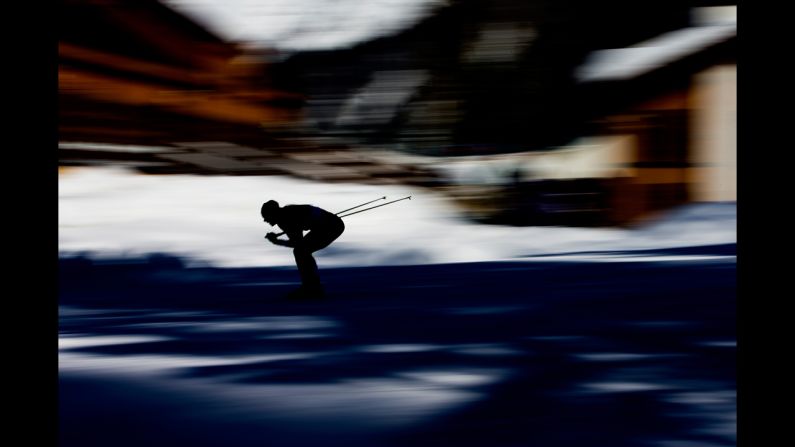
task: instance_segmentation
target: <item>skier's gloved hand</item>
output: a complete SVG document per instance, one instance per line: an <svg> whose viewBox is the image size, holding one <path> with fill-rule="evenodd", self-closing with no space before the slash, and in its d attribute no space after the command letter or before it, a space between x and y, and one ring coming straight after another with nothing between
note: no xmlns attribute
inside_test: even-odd
<svg viewBox="0 0 795 447"><path fill-rule="evenodd" d="M269 233L264 237L268 240L273 243L275 243L278 238L278 236L276 233L270 232L272 233Z"/></svg>

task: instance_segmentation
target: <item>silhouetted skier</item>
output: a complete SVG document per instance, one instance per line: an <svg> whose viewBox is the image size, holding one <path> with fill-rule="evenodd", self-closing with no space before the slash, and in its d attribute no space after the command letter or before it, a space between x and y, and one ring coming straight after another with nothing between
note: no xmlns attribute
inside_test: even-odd
<svg viewBox="0 0 795 447"><path fill-rule="evenodd" d="M326 247L343 233L345 227L341 218L336 215L317 207L309 205L287 205L281 208L275 200L269 200L261 206L261 215L266 223L279 226L288 237L287 241L278 239L277 233L268 233L265 238L274 244L292 248L302 284L300 288L289 295L292 297L321 297L325 294L319 277L317 263L311 254ZM309 231L306 235L302 234L305 230Z"/></svg>

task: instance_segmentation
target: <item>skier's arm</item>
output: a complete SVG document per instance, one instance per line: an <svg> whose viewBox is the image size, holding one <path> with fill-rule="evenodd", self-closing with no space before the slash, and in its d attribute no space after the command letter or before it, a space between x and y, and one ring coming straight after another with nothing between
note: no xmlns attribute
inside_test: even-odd
<svg viewBox="0 0 795 447"><path fill-rule="evenodd" d="M287 247L294 248L298 242L302 239L302 231L293 232L295 231L285 231L288 237L288 240L284 240L278 239L277 233L267 233L266 238L273 244Z"/></svg>

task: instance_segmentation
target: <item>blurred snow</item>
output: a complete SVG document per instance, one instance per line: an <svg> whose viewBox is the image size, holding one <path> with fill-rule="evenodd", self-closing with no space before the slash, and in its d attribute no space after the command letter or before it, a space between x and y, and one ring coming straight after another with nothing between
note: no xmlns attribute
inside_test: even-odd
<svg viewBox="0 0 795 447"><path fill-rule="evenodd" d="M258 0L163 0L166 5L204 26L223 39L247 44L255 47L276 48L283 51L324 50L351 46L375 38L398 32L412 25L436 8L446 5L445 0L372 0L365 2L354 0L273 0L266 2Z"/></svg>
<svg viewBox="0 0 795 447"><path fill-rule="evenodd" d="M515 227L477 224L466 220L447 198L430 191L402 186L384 186L320 183L279 176L239 177L181 175L163 176L140 175L123 168L92 167L63 169L59 178L59 251L62 256L87 253L95 257L131 257L154 253L166 253L187 258L202 264L223 267L294 266L291 250L270 244L263 236L273 228L262 221L258 211L265 200L274 199L283 204L311 204L336 212L384 196L390 201L411 195L412 199L345 218L346 230L332 245L316 254L320 266L350 266L492 261L539 255L568 254L582 252L613 252L736 243L736 205L732 203L691 204L664 214L654 221L634 229L547 227Z"/></svg>

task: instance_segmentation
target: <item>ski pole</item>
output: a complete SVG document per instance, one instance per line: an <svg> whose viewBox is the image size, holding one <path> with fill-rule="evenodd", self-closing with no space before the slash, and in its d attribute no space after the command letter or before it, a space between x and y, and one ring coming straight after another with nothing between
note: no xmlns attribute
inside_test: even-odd
<svg viewBox="0 0 795 447"><path fill-rule="evenodd" d="M395 200L379 205L367 208L351 213L339 216L341 218L349 216L376 208L388 205L397 202L408 199L409 200L411 199L411 195L403 198Z"/></svg>
<svg viewBox="0 0 795 447"><path fill-rule="evenodd" d="M377 201L386 199L386 196L380 198L361 204L353 207L339 212L335 213L335 215L338 215L343 213L369 204Z"/></svg>

